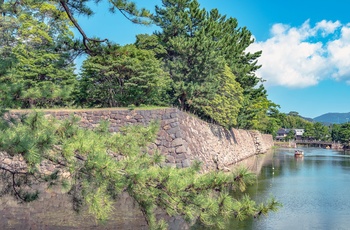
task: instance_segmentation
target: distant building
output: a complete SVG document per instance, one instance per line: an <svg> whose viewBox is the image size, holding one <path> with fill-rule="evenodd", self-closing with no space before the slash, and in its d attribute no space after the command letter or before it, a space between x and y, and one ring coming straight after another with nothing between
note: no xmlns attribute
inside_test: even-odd
<svg viewBox="0 0 350 230"><path fill-rule="evenodd" d="M294 129L295 131L295 135L298 137L302 137L305 131L304 129Z"/></svg>
<svg viewBox="0 0 350 230"><path fill-rule="evenodd" d="M290 130L291 129L286 129L282 128L277 131L276 140L284 140L285 138L288 134Z"/></svg>
<svg viewBox="0 0 350 230"><path fill-rule="evenodd" d="M277 131L276 141L277 140L285 140L285 139L291 130L292 131L294 132L294 139L298 140L302 139L302 137L305 131L304 129L286 129L282 128Z"/></svg>

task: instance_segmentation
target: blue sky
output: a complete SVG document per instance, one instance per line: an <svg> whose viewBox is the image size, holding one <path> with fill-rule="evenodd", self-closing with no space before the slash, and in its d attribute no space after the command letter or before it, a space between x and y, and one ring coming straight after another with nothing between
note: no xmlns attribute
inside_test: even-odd
<svg viewBox="0 0 350 230"><path fill-rule="evenodd" d="M323 0L295 0L291 1L269 0L198 0L202 7L207 9L218 8L220 13L237 19L240 27L247 27L255 37L256 41L249 49L249 51L263 50L263 54L259 60L262 67L256 74L266 80L265 84L270 100L280 105L282 112L297 111L300 115L313 118L328 112L350 112L350 15L348 11L350 7L350 1L340 0L327 1ZM122 45L134 42L136 34L151 33L158 29L153 26L144 26L132 24L121 15L107 13L107 6L102 4L95 8L96 14L89 18L79 18L81 25L89 36L96 36L109 39ZM137 5L153 11L155 5L161 5L161 0L136 0Z"/></svg>

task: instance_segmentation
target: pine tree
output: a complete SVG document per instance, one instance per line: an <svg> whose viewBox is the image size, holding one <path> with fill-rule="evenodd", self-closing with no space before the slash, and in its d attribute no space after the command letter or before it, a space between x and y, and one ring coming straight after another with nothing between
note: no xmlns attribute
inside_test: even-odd
<svg viewBox="0 0 350 230"><path fill-rule="evenodd" d="M153 21L163 30L155 33L167 53L160 57L164 64L165 70L169 72L173 82L173 103L178 105L182 109L193 112L204 118L216 121L221 119L215 117L214 113L207 113L215 110L214 106L208 110L210 104L216 96L222 94L222 88L223 84L221 74L226 71L225 66L227 65L242 89L240 95L235 92L227 92L227 94L237 96L235 101L241 101L241 94L244 96L244 102L240 102L240 111L230 113L236 117L231 117L232 123L241 128L256 128L248 116L259 117L258 113L267 113L269 108L262 107L260 102L267 98L266 91L262 85L256 87L261 80L255 76L255 72L260 66L256 64L261 52L247 53L246 50L253 41L251 33L244 27L239 29L237 20L220 14L216 8L209 12L201 8L197 0L183 0L179 1L169 0L164 0L161 7L157 6ZM200 104L207 104L205 112Z"/></svg>
<svg viewBox="0 0 350 230"><path fill-rule="evenodd" d="M158 123L152 123L148 126L127 126L114 135L108 132L108 122L103 122L94 130L90 130L79 128L76 118L72 117L68 120L60 121L44 118L43 114L33 113L19 123L9 123L3 120L1 124L0 141L0 151L6 151L9 155L24 157L28 167L20 170L0 167L3 178L8 178L7 185L3 186L0 194L10 193L18 199L27 202L37 199L41 194L29 187L36 183L61 184L73 198L74 207L77 211L83 206L87 205L90 212L99 220L107 220L113 209L113 204L121 192L126 191L139 206L150 229L166 229L167 225L165 221L156 215L156 210L161 210L171 216L181 216L192 224L195 220L203 226L222 229L225 222L231 218L243 219L264 214L271 210L276 210L280 204L273 199L264 204L258 205L246 195L241 199L230 195L229 191L234 190L240 196L247 186L255 181L255 175L242 168L230 174L221 172L200 173L200 163L196 162L189 168L181 169L168 167L163 164L165 158L158 153L148 155L146 146L154 139L159 127ZM50 174L46 174L39 170L39 166L42 161L47 161L60 166L60 169Z"/></svg>
<svg viewBox="0 0 350 230"><path fill-rule="evenodd" d="M225 70L219 78L223 78L219 81L223 83L220 86L219 90L213 99L209 100L209 104L201 105L205 113L206 114L217 122L217 123L222 125L227 128L233 128L237 123L237 119L243 100L243 93L242 95L243 90L240 85L235 79L235 77L229 67L225 65Z"/></svg>
<svg viewBox="0 0 350 230"><path fill-rule="evenodd" d="M186 1L163 1L164 8L156 7L156 14L153 18L156 24L162 28L162 31L156 33L161 45L163 45L166 51L162 58L165 70L169 72L170 76L173 81L173 103L178 105L181 109L191 111L200 115L205 112L197 102L204 104L209 104L209 101L214 98L220 85L219 76L224 70L225 63L223 57L215 52L215 43L205 32L206 28L203 25L206 15L205 10L199 9L199 4L195 1Z"/></svg>
<svg viewBox="0 0 350 230"><path fill-rule="evenodd" d="M105 55L89 56L83 63L82 70L82 76L80 80L77 99L78 104L89 106L112 107L133 105L137 106L142 105L167 105L168 101L166 93L170 83L169 76L161 69L160 62L154 57L154 53L151 51L139 49L132 45L128 45L123 47L115 46L103 47Z"/></svg>
<svg viewBox="0 0 350 230"><path fill-rule="evenodd" d="M79 15L91 16L94 12L89 5L92 1L90 0L80 0L76 1L60 0L55 1L61 6L57 8L65 11L69 19L82 36L82 42L84 49L86 53L93 56L99 54L101 55L100 50L94 49L104 43L109 43L108 38L102 39L94 38L90 37L86 34L84 30L79 24L74 15L78 14ZM131 1L127 0L108 0L109 8L111 13L119 12L123 15L129 20L134 23L141 24L149 24L152 22L149 20L150 12L144 8L138 9L135 3ZM103 0L95 0L94 3L97 4ZM42 3L46 1L41 0Z"/></svg>
<svg viewBox="0 0 350 230"><path fill-rule="evenodd" d="M74 44L73 35L69 28L69 21L65 14L57 10L55 5L50 2L40 4L35 1L29 1L24 5L16 6L16 8L11 1L2 4L3 13L0 17L0 23L4 25L3 30L5 36L0 40L1 46L0 52L4 54L0 59L0 65L4 67L0 73L0 81L1 85L0 90L2 94L2 105L6 107L19 108L58 106L65 106L69 104L71 93L76 82L76 77L74 73L74 67L71 59L74 55L71 49Z"/></svg>

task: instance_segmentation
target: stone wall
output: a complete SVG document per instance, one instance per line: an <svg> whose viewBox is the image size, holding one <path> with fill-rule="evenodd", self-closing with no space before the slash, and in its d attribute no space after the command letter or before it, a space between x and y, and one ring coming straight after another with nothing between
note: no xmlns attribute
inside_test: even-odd
<svg viewBox="0 0 350 230"><path fill-rule="evenodd" d="M263 153L273 146L272 135L263 135L256 131L252 131L233 129L227 130L219 126L207 123L185 113L178 112L180 127L184 144L183 145L186 149L186 159L183 164L190 160L191 161L197 159L202 162L205 170L218 169L227 169L227 167L249 157L254 156L252 155Z"/></svg>
<svg viewBox="0 0 350 230"><path fill-rule="evenodd" d="M272 136L262 134L256 131L236 130L238 129L226 130L219 126L207 123L193 116L173 108L168 109L146 110L123 110L111 109L91 110L43 111L59 119L67 118L73 114L81 118L80 125L87 128L92 128L98 126L100 120L108 120L110 124L110 132L117 132L121 126L129 124L142 124L146 125L153 120L158 120L160 124L160 130L154 143L150 144L149 151L159 150L166 157L166 164L175 167L189 167L194 160L202 161L204 171L219 169L226 170L231 165L250 157L267 151L273 144ZM126 194L122 194L116 205L111 218L104 225L96 225L89 213L85 210L78 214L73 211L71 197L61 192L59 188L48 188L40 184L40 199L28 204L20 204L12 197L1 197L0 202L0 229L148 229L142 214L130 197ZM5 153L0 151L0 166L11 171L15 168L19 171L25 170L26 166L23 158L16 156L12 157ZM181 218L168 218L169 229L189 229ZM52 171L60 166L43 162L38 169L43 172ZM31 111L13 111L6 115L17 118ZM0 190L3 183L0 176Z"/></svg>
<svg viewBox="0 0 350 230"><path fill-rule="evenodd" d="M47 110L43 111L59 119L69 118L72 114L81 118L80 125L87 128L92 128L97 126L101 120L106 120L110 122L110 132L117 132L122 125L138 124L142 124L146 125L153 120L158 120L161 126L156 141L149 146L151 151L158 149L166 158L166 164L180 168L190 166L194 160L200 160L203 164L203 169L206 171L214 169L224 169L231 165L256 154L264 153L273 146L273 140L271 135L265 135L255 131L240 130L236 129L227 130L219 126L208 123L175 108L167 108L169 109L146 110L130 110L108 109L78 110L69 110L63 111ZM31 111L13 110L9 112L11 116L16 118Z"/></svg>
<svg viewBox="0 0 350 230"><path fill-rule="evenodd" d="M194 160L200 160L203 164L203 169L206 171L214 169L224 169L231 165L256 154L264 153L273 146L273 140L271 135L265 135L255 131L240 130L236 129L227 130L219 126L208 123L175 108L167 108L169 109L146 110L130 110L108 109L78 110L69 110L63 111L47 110L43 111L59 119L67 118L72 115L77 116L81 118L80 124L82 127L91 128L98 126L101 120L106 120L110 122L110 132L117 132L122 125L138 124L142 124L146 125L153 120L158 120L161 126L156 141L149 146L151 151L157 149L166 157L166 164L180 168L190 166ZM13 110L9 112L11 116L16 118L31 111Z"/></svg>

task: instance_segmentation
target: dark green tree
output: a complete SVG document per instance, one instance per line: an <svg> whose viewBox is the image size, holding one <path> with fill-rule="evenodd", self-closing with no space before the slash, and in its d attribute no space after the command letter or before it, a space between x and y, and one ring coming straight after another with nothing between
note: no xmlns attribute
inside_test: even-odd
<svg viewBox="0 0 350 230"><path fill-rule="evenodd" d="M193 112L204 118L216 121L221 119L201 106L210 104L218 96L223 94L222 89L225 83L221 77L221 73L227 70L225 66L228 66L229 70L235 76L235 81L239 82L239 78L235 70L239 67L231 65L232 61L227 58L234 58L243 54L238 51L239 42L242 38L238 39L241 33L246 33L233 26L235 20L231 18L227 19L215 10L208 12L204 9L201 9L197 1L188 0L176 1L171 0L167 1L162 1L163 5L156 7L156 12L153 18L154 22L163 30L154 34L158 37L159 42L167 52L163 55L159 55L164 64L164 69L170 73L170 76L173 81L173 103L182 109ZM232 100L233 104L238 101L242 108L242 84L234 84L226 88L227 94L236 95L236 99ZM237 124L237 114L231 124ZM237 48L236 53L228 53ZM235 85L235 89L231 87Z"/></svg>
<svg viewBox="0 0 350 230"><path fill-rule="evenodd" d="M340 125L336 124L332 125L332 130L331 134L333 142L334 141L338 141L343 144L347 147L349 147L350 145L350 123L345 123Z"/></svg>
<svg viewBox="0 0 350 230"><path fill-rule="evenodd" d="M295 131L294 130L290 130L285 138L286 141L293 140L295 139Z"/></svg>
<svg viewBox="0 0 350 230"><path fill-rule="evenodd" d="M308 140L312 140L315 139L315 133L314 124L310 122L306 124L305 123L304 129L305 129L304 131L303 138Z"/></svg>
<svg viewBox="0 0 350 230"><path fill-rule="evenodd" d="M280 117L281 123L281 127L286 128L304 128L308 127L313 123L297 115L293 114L284 114L284 115Z"/></svg>
<svg viewBox="0 0 350 230"><path fill-rule="evenodd" d="M177 104L181 109L201 114L203 113L193 99L201 100L201 104L205 100L212 99L218 90L220 83L217 76L223 72L225 63L223 57L215 52L215 42L205 33L203 24L206 14L205 10L199 9L199 4L195 1L163 1L164 8L156 7L156 13L153 18L155 22L163 31L156 34L161 44L165 47L166 53L163 58L165 70L169 72L170 76L173 81L173 103Z"/></svg>
<svg viewBox="0 0 350 230"><path fill-rule="evenodd" d="M330 128L331 128L331 133L332 141L336 141L337 142L341 140L340 137L340 135L341 125L337 124L332 124Z"/></svg>
<svg viewBox="0 0 350 230"><path fill-rule="evenodd" d="M329 131L328 127L319 122L317 122L313 124L314 128L314 136L316 140L326 141L330 139L331 135Z"/></svg>
<svg viewBox="0 0 350 230"><path fill-rule="evenodd" d="M73 38L73 34L69 28L69 21L64 13L57 10L55 5L51 2L39 3L35 1L29 1L18 6L14 2L10 1L1 4L2 13L0 16L0 24L5 26L0 27L4 35L0 40L0 53L2 53L0 60L0 66L2 66L0 73L0 80L1 102L2 106L14 108L65 106L70 104L71 98L71 93L76 82L76 77L74 73L74 66L72 63L72 59L75 54L70 47L75 45Z"/></svg>
<svg viewBox="0 0 350 230"><path fill-rule="evenodd" d="M222 84L213 99L204 101L203 105L196 97L193 102L200 105L199 109L203 110L206 115L211 118L216 122L228 128L234 127L237 123L237 118L241 104L243 99L242 92L243 91L239 84L235 79L235 77L228 66L225 66L225 70L222 75L218 75L219 80Z"/></svg>
<svg viewBox="0 0 350 230"><path fill-rule="evenodd" d="M168 105L168 100L166 92L170 84L170 77L162 70L160 62L154 56L154 52L147 50L138 49L133 45L128 45L123 47L115 46L102 47L105 48L104 55L89 56L83 63L77 98L77 104L92 107L113 107L133 105L137 106L142 105Z"/></svg>
<svg viewBox="0 0 350 230"><path fill-rule="evenodd" d="M166 54L166 51L164 46L160 43L159 39L156 35L152 34L153 35L145 34L140 34L136 36L136 40L135 44L137 48L152 51L154 52L157 59L162 60L162 56L163 58Z"/></svg>
<svg viewBox="0 0 350 230"><path fill-rule="evenodd" d="M95 55L100 53L100 50L96 49L100 44L105 42L108 43L108 39L100 39L88 36L80 25L76 18L77 15L92 16L94 13L93 9L89 6L89 3L94 3L98 4L104 0L98 0L94 1L90 0L79 0L75 1L69 0L53 0L49 1L39 0L28 0L24 1L10 0L0 1L0 14L5 15L9 9L16 14L23 9L34 4L38 6L50 4L56 9L56 13L52 14L48 13L52 16L52 22L58 21L62 19L62 14L78 31L82 38L82 46L73 48L85 51L84 52L90 55ZM140 24L149 24L152 22L149 20L150 12L144 8L138 9L134 2L127 0L106 0L109 4L109 9L111 13L119 12L132 22Z"/></svg>
<svg viewBox="0 0 350 230"><path fill-rule="evenodd" d="M90 55L94 55L101 54L101 50L95 48L100 47L101 43L109 43L108 38L101 39L90 37L85 33L84 29L80 26L78 21L76 20L75 15L81 15L90 16L95 13L89 5L89 3L93 2L97 4L104 0L97 0L93 1L89 0L80 0L76 1L66 0L54 0L59 4L58 9L63 10L67 15L70 20L82 36L82 43L84 46L85 52ZM109 5L109 9L111 13L115 13L117 11L124 15L127 19L135 23L142 24L150 24L149 18L150 14L148 10L144 9L145 8L138 9L135 3L131 1L127 0L108 0ZM43 0L40 1L44 2Z"/></svg>
<svg viewBox="0 0 350 230"><path fill-rule="evenodd" d="M274 106L270 106L270 108L267 113L266 117L261 122L261 128L260 130L265 133L273 135L274 138L277 134L278 129L281 128L281 118L284 114L279 112L278 108L281 106L275 104Z"/></svg>

